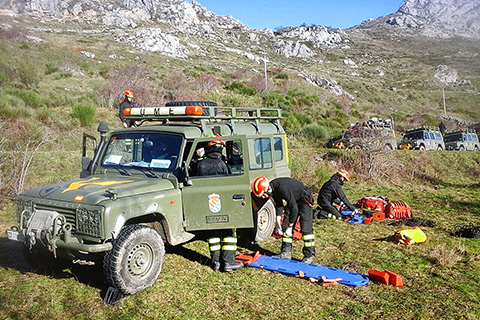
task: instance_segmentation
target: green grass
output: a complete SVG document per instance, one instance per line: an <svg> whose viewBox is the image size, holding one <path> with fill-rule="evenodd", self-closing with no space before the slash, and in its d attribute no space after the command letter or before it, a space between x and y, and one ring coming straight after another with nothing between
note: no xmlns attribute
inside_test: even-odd
<svg viewBox="0 0 480 320"><path fill-rule="evenodd" d="M405 201L411 205L414 216L435 221L438 225L433 228L423 228L429 239L425 244L407 247L379 240L389 236L402 228L390 226L388 221L375 221L370 225L352 225L337 221L315 220L316 250L315 263L365 274L371 269L390 270L402 276L405 286L400 288L370 282L365 286L355 288L341 285L325 288L306 280L249 267L230 274L212 272L208 265L208 249L205 241L197 240L182 246L169 248L163 270L157 283L145 292L128 297L114 306L104 305L102 301L106 288L100 267L76 266L60 270L33 272L25 265L18 246L13 248L2 233L0 248L3 254L0 264L0 318L11 319L25 318L106 319L288 319L293 317L305 319L329 318L334 319L433 319L439 316L448 319L475 319L480 311L478 286L480 282L480 244L477 239L454 238L449 235L457 226L467 224L480 225L478 171L471 170L479 160L479 155L466 152L397 152L398 163L422 162L431 165L410 181L399 174L379 181L364 181L361 173L352 168L352 179L345 187L346 194L352 201L364 195L384 195L395 201ZM239 251L262 249L266 254L279 252L280 240L272 238L255 246L244 242L239 246ZM0 232L14 223L13 206L7 201L0 212ZM329 152L315 148L310 150L314 157L320 155L336 161L353 156L346 152ZM57 175L51 170L33 173L32 180L41 181L40 176L52 176L42 182L69 178ZM314 167L319 167L319 177L312 189L317 191L326 174L323 162L312 162ZM305 149L291 148L291 156L302 162L309 162L309 156L299 156ZM438 262L446 253L453 254L457 262L445 265ZM300 179L306 169L298 164L294 166L294 176ZM302 244L297 240L294 245L294 258L300 259ZM75 159L58 159L58 162L72 162L67 171L75 171ZM425 176L435 176L436 180L424 179ZM453 172L445 171L443 167L457 170Z"/></svg>

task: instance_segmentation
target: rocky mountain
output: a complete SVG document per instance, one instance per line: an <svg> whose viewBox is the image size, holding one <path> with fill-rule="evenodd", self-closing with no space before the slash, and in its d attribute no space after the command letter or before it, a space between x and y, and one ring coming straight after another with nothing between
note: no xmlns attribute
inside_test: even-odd
<svg viewBox="0 0 480 320"><path fill-rule="evenodd" d="M456 36L471 38L480 38L480 1L476 0L406 0L395 14L390 15L380 20L394 26L415 31L423 35L430 37L448 38Z"/></svg>

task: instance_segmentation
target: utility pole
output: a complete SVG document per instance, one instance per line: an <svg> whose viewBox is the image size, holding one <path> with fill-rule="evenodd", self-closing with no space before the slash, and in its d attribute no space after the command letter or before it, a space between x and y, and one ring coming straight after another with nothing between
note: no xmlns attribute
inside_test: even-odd
<svg viewBox="0 0 480 320"><path fill-rule="evenodd" d="M444 116L447 116L446 107L445 91L445 88L442 88L443 103L444 111Z"/></svg>
<svg viewBox="0 0 480 320"><path fill-rule="evenodd" d="M269 90L268 89L268 83L267 66L267 62L266 53L264 53L264 70L265 86L265 91Z"/></svg>

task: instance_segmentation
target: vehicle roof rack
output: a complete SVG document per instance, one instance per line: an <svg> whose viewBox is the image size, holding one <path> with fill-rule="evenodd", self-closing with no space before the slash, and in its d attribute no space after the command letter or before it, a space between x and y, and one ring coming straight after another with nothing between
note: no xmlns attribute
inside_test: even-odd
<svg viewBox="0 0 480 320"><path fill-rule="evenodd" d="M432 126L421 126L411 129L407 130L407 132L411 132L419 130L425 131L436 132L440 132L440 129L438 127Z"/></svg>

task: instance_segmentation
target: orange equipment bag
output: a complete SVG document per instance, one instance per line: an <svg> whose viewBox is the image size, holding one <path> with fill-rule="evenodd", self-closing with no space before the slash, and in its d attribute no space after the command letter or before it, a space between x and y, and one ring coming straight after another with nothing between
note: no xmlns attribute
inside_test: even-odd
<svg viewBox="0 0 480 320"><path fill-rule="evenodd" d="M356 206L365 209L372 211L378 211L383 212L388 202L388 200L384 197L383 197L366 196L358 200Z"/></svg>
<svg viewBox="0 0 480 320"><path fill-rule="evenodd" d="M407 203L403 202L388 202L385 208L385 212L386 218L393 219L403 219L410 218L412 217L411 208Z"/></svg>

